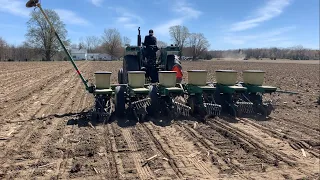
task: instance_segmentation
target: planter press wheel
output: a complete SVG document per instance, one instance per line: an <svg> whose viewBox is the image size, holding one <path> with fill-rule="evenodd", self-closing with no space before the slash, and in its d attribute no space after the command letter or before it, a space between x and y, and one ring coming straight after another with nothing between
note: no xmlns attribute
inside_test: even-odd
<svg viewBox="0 0 320 180"><path fill-rule="evenodd" d="M157 92L158 91L156 86L151 85L150 88L149 96L151 100L151 105L147 108L148 114L151 114L149 115L153 116L157 117L159 114L159 110L160 106Z"/></svg>
<svg viewBox="0 0 320 180"><path fill-rule="evenodd" d="M115 110L116 116L120 117L124 117L125 113L125 87L117 86L115 90Z"/></svg>
<svg viewBox="0 0 320 180"><path fill-rule="evenodd" d="M118 72L118 83L120 84L124 84L124 77L123 68L121 68Z"/></svg>

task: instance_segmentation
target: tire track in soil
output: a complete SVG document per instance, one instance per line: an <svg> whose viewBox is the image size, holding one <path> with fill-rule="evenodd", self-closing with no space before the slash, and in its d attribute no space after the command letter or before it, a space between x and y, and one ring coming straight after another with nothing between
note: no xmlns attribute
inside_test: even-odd
<svg viewBox="0 0 320 180"><path fill-rule="evenodd" d="M285 139L290 142L291 140L292 148L297 149L305 148L306 149L312 154L316 157L320 157L320 133L318 128L311 127L307 125L302 125L302 123L296 122L294 120L280 119L276 118L272 118L270 121L266 122L258 122L254 124L259 124L260 126L268 131L268 130L274 133L280 138ZM310 147L311 145L312 149Z"/></svg>
<svg viewBox="0 0 320 180"><path fill-rule="evenodd" d="M147 123L143 123L145 124L141 124L141 125L147 133L163 156L167 159L170 166L173 170L178 178L182 178L183 177L183 173L181 171L178 166L178 162L176 162L172 154L172 153L169 152L170 148L168 146L160 136L159 134L155 132L154 128L149 124Z"/></svg>
<svg viewBox="0 0 320 180"><path fill-rule="evenodd" d="M208 157L205 156L212 150L208 144L205 145L207 146L202 146L202 148L200 148L194 138L190 138L190 134L187 133L186 130L183 125L179 124L180 125L174 124L173 127L180 132L177 133L179 134L183 134L183 137L186 137L187 140L194 143L192 144L200 150L198 152L188 151L186 153L187 156L190 161L197 167L200 172L206 176L218 176L219 168L213 165L210 161L208 163Z"/></svg>
<svg viewBox="0 0 320 180"><path fill-rule="evenodd" d="M59 121L59 119L55 119L49 118L51 120L46 123L47 124L41 126L41 122L45 122L43 121L36 121L37 124L35 126L31 132L31 136L26 140L30 140L33 142L32 146L28 145L28 144L23 146L23 148L29 148L35 152L32 156L32 158L36 160L35 162L30 165L30 163L26 162L27 165L31 167L31 172L21 172L24 173L22 177L31 177L33 174L41 176L44 174L44 171L40 169L39 171L35 171L37 167L43 165L43 163L47 163L42 161L43 151L41 151L43 147L44 146L49 143L52 138L58 138L60 134L55 132L57 131L61 131L61 128L63 131L64 121ZM53 112L59 109L60 105L67 101L70 98L65 98L64 93L59 92L59 95L48 98L52 101L56 101L59 105L51 109L47 108L45 108L44 112L49 112L47 113ZM69 96L73 97L76 93L71 93ZM65 107L59 110L62 112L67 108ZM46 131L46 135L39 138L43 133L44 135ZM68 83L72 82L73 78L72 77ZM46 126L48 125L50 126L47 130ZM58 89L61 86L57 86ZM79 86L80 82L78 82ZM37 139L37 141L33 140ZM56 136L52 135L55 134ZM31 152L33 151L28 151Z"/></svg>
<svg viewBox="0 0 320 180"><path fill-rule="evenodd" d="M233 128L232 125L222 120L213 120L208 122L208 125L212 128L219 132L220 134L229 136L236 139L237 141L242 142L248 145L249 148L253 150L257 150L258 149L261 156L261 158L265 159L265 160L269 161L270 164L276 163L277 165L277 163L273 161L281 161L286 165L290 167L296 166L295 159L283 153L275 151L269 151L271 150L255 138L255 136L249 135L246 133L237 129Z"/></svg>
<svg viewBox="0 0 320 180"><path fill-rule="evenodd" d="M206 146L208 146L214 150L212 154L218 157L213 157L213 163L223 167L220 172L224 175L236 175L245 179L250 178L243 172L256 172L263 173L267 167L272 167L275 159L269 157L264 154L259 152L259 150L254 148L251 144L244 140L233 135L223 129L213 128L207 125L203 124L198 124L194 130L194 124L186 123L188 124L181 124L186 130L190 135L196 138Z"/></svg>
<svg viewBox="0 0 320 180"><path fill-rule="evenodd" d="M112 123L108 125L108 129L112 138L110 139L112 144L112 151L114 159L117 165L118 175L119 178L124 179L140 179L138 170L135 163L134 159L130 158L127 158L129 157L131 152L128 144L124 137L122 132L122 128L117 125L118 124ZM138 149L139 152L142 149Z"/></svg>
<svg viewBox="0 0 320 180"><path fill-rule="evenodd" d="M131 158L133 159L138 174L140 179L154 179L154 175L149 166L146 166L142 167L143 159L140 153L139 152L140 149L137 143L132 136L132 133L131 128L123 128L122 130L122 134L124 138L124 139L128 145L128 147L130 151Z"/></svg>
<svg viewBox="0 0 320 180"><path fill-rule="evenodd" d="M169 159L169 163L176 173L179 178L195 178L208 179L212 178L212 174L217 174L219 170L217 167L211 166L211 162L205 162L205 160L196 156L202 152L197 151L196 142L186 138L188 138L181 128L176 126L158 127L150 123L147 123L143 125L150 134L157 146L164 156Z"/></svg>
<svg viewBox="0 0 320 180"><path fill-rule="evenodd" d="M199 134L196 130L181 122L175 122L177 123L173 126L178 129L194 142L195 142L194 146L198 147L199 151L202 153L201 157L205 162L207 158L210 162L211 162L212 166L216 166L218 168L210 175L215 174L215 177L228 175L229 174L237 174L241 173L241 170L234 165L229 163L228 160L226 163L225 158L224 158L220 156L222 150L218 148L214 142L212 142L207 138Z"/></svg>
<svg viewBox="0 0 320 180"><path fill-rule="evenodd" d="M239 119L241 123L248 124L257 128L258 128L269 135L271 137L280 139L289 143L289 144L293 149L298 150L304 149L318 159L320 155L320 148L319 143L314 140L313 138L307 139L303 139L291 136L292 135L287 134L276 129L280 126L273 126L269 124L260 124L260 123L250 119L245 118L241 118ZM315 145L314 147L312 146Z"/></svg>
<svg viewBox="0 0 320 180"><path fill-rule="evenodd" d="M155 176L156 179L160 178L163 179L177 179L178 177L173 169L163 155L163 153L159 150L154 142L153 137L150 137L150 136L144 127L139 123L131 130L134 130L132 134L135 140L138 144L143 150L144 151L141 151L142 156L146 158L145 159L158 155L159 156L150 161L144 165L148 165L153 172Z"/></svg>
<svg viewBox="0 0 320 180"><path fill-rule="evenodd" d="M281 139L275 138L260 130L261 129L247 123L243 123L243 121L238 123L231 124L218 120L214 120L214 123L210 123L211 127L213 124L220 125L218 126L223 127L229 131L243 137L256 147L273 157L285 163L283 166L286 169L291 169L290 174L296 174L296 176L303 174L307 175L317 173L319 166L316 162L317 158L308 156L306 157L302 157L300 152L296 152L293 148L290 147L289 143L282 141Z"/></svg>
<svg viewBox="0 0 320 180"><path fill-rule="evenodd" d="M276 121L280 123L282 125L288 125L286 126L290 125L290 124L286 122L290 122L292 126L301 128L305 128L303 129L310 131L310 130L314 131L310 134L308 135L314 135L314 133L318 134L320 133L319 124L315 127L314 126L310 126L301 122L294 120L291 119L277 118L272 117L271 120L272 121Z"/></svg>
<svg viewBox="0 0 320 180"><path fill-rule="evenodd" d="M4 108L5 113L0 113L2 114L1 118L3 119L4 118L9 119L18 114L14 113L15 111L16 113L19 109L23 109L25 106L29 107L31 102L35 103L30 107L36 106L40 106L38 104L34 104L38 102L34 102L36 98L44 98L41 96L45 96L46 94L51 95L53 94L51 93L52 89L56 89L56 82L58 81L62 82L61 79L62 78L66 76L68 77L72 76L76 76L72 74L69 74L73 72L71 68L69 70L65 71L59 76L54 76L46 81L46 83L36 85L42 87L38 89L36 88L30 92L28 91L24 93L24 100L21 102L15 102L7 106L5 110ZM81 64L81 66L85 65L86 64ZM39 92L40 92L40 94L36 94ZM60 88L63 87L65 86L61 86ZM35 99L34 97L35 95Z"/></svg>

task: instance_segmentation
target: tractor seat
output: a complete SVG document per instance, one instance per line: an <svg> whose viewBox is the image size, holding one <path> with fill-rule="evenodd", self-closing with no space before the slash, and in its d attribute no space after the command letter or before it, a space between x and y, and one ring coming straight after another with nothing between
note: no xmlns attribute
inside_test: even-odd
<svg viewBox="0 0 320 180"><path fill-rule="evenodd" d="M95 94L112 94L113 90L110 88L108 89L95 89Z"/></svg>
<svg viewBox="0 0 320 180"><path fill-rule="evenodd" d="M143 87L141 88L133 88L132 91L136 94L148 94L149 93L149 89Z"/></svg>

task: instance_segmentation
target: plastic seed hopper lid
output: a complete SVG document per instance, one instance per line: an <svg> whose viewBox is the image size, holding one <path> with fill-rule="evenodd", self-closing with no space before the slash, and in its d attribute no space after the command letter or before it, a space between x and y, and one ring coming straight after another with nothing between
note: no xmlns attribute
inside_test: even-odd
<svg viewBox="0 0 320 180"><path fill-rule="evenodd" d="M245 70L242 72L249 73L265 73L265 71L259 70Z"/></svg>
<svg viewBox="0 0 320 180"><path fill-rule="evenodd" d="M233 70L217 70L214 72L226 72L233 73L237 73L237 71Z"/></svg>
<svg viewBox="0 0 320 180"><path fill-rule="evenodd" d="M112 72L106 71L99 71L95 72L95 74L112 74Z"/></svg>

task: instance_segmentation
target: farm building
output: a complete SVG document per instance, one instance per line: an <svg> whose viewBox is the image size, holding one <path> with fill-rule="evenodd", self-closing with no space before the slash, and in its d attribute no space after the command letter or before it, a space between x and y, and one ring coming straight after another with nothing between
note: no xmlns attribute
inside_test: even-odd
<svg viewBox="0 0 320 180"><path fill-rule="evenodd" d="M88 53L87 56L87 60L111 60L111 56L107 54L97 53Z"/></svg>
<svg viewBox="0 0 320 180"><path fill-rule="evenodd" d="M89 53L88 54L87 49L82 49L74 48L70 50L70 53L74 60L111 60L111 56L107 54L99 53Z"/></svg>
<svg viewBox="0 0 320 180"><path fill-rule="evenodd" d="M98 60L99 59L99 55L101 54L97 53L88 53L87 56L87 60Z"/></svg>
<svg viewBox="0 0 320 180"><path fill-rule="evenodd" d="M76 60L87 60L87 49L80 49L76 48L75 50L74 48L70 50L70 53L73 59Z"/></svg>

